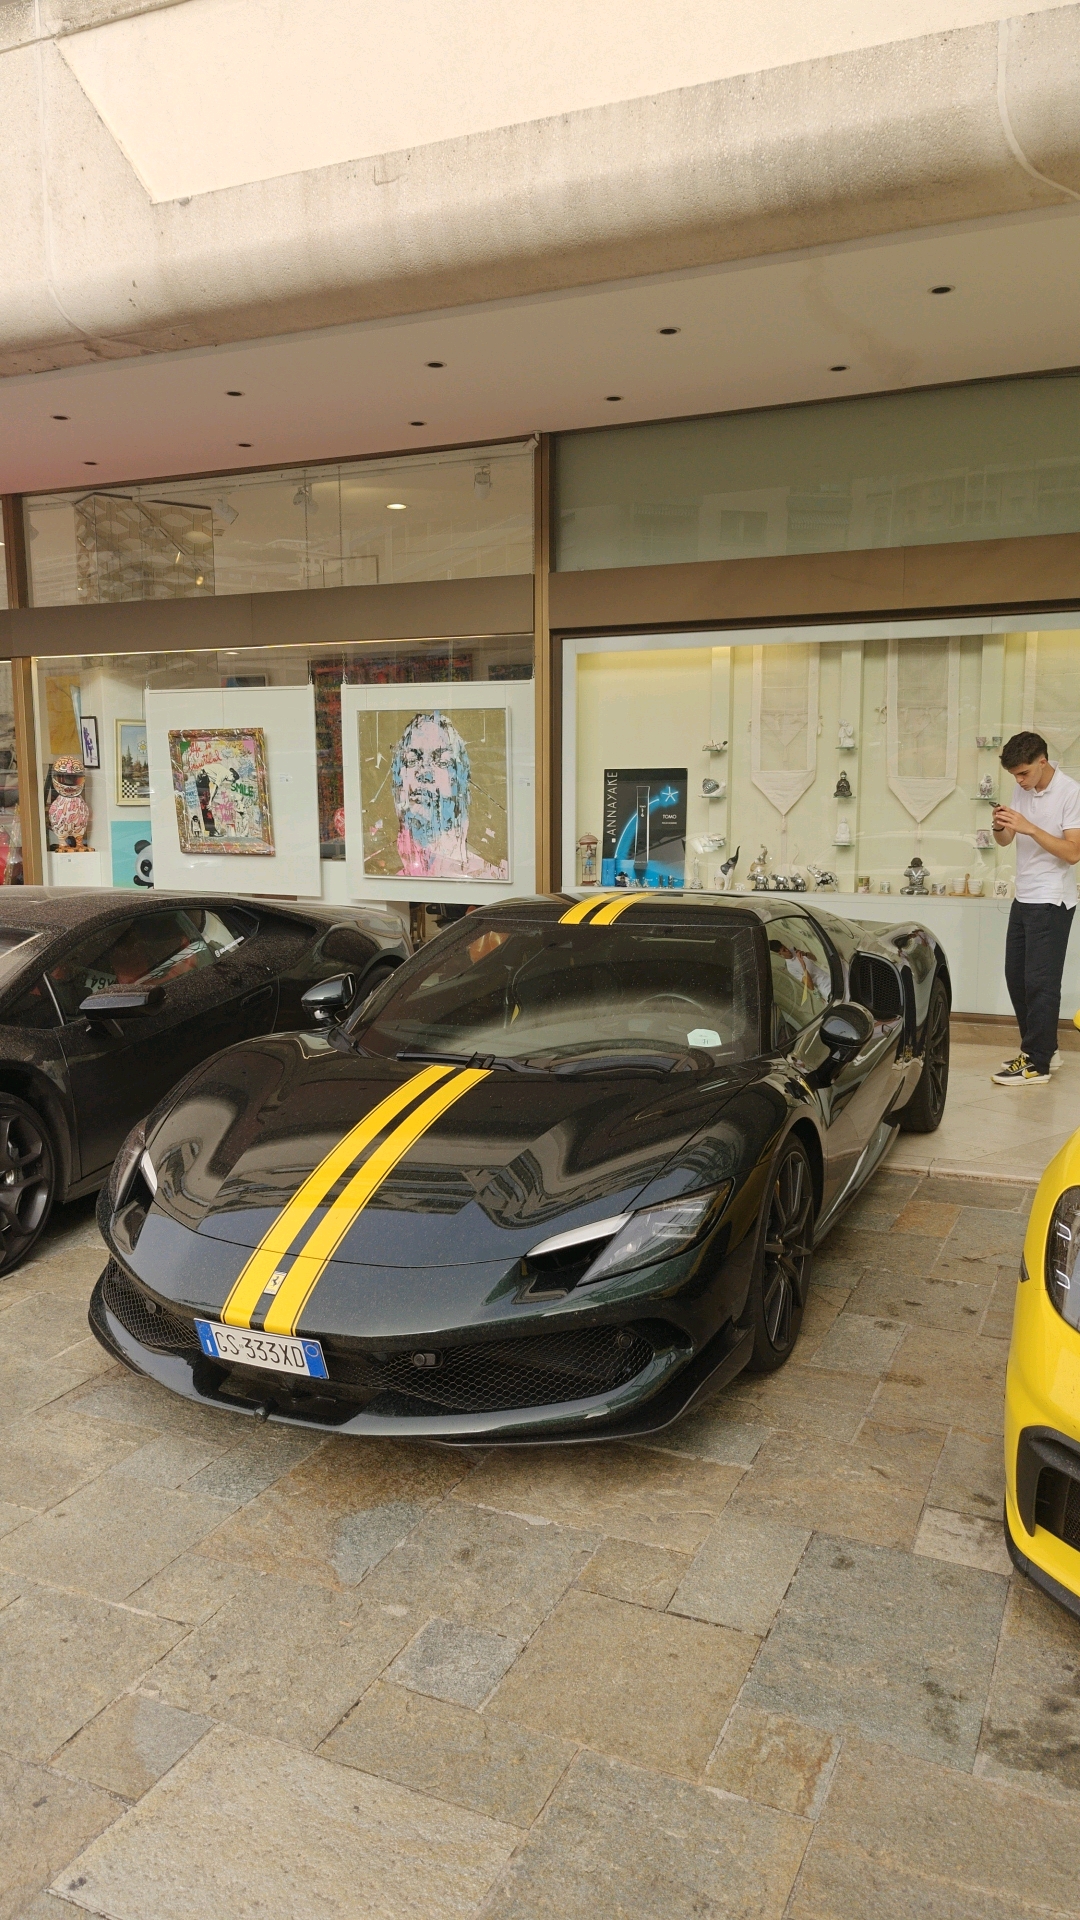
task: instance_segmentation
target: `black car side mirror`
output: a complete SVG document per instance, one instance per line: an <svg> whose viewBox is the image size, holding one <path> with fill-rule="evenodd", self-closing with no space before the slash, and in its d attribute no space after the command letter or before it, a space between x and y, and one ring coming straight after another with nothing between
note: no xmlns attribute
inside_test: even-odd
<svg viewBox="0 0 1080 1920"><path fill-rule="evenodd" d="M99 1026L119 1037L122 1033L121 1021L128 1018L144 1016L159 1010L164 1003L165 998L163 986L155 985L145 989L106 991L89 995L80 1003L79 1011L87 1017L91 1024Z"/></svg>
<svg viewBox="0 0 1080 1920"><path fill-rule="evenodd" d="M351 973L343 973L317 982L304 993L301 1000L301 1007L311 1024L317 1027L327 1025L345 1012L355 998L357 988L355 978Z"/></svg>
<svg viewBox="0 0 1080 1920"><path fill-rule="evenodd" d="M818 1036L834 1062L841 1065L852 1059L873 1036L875 1023L871 1014L865 1007L853 1002L839 1002L829 1007L818 1026Z"/></svg>

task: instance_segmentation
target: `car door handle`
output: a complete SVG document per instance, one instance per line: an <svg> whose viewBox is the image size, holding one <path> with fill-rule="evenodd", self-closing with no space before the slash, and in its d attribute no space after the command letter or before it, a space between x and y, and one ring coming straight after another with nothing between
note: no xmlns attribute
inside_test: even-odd
<svg viewBox="0 0 1080 1920"><path fill-rule="evenodd" d="M273 997L274 989L273 983L269 983L255 989L244 997L240 1003L241 1008L246 1010L268 1002Z"/></svg>

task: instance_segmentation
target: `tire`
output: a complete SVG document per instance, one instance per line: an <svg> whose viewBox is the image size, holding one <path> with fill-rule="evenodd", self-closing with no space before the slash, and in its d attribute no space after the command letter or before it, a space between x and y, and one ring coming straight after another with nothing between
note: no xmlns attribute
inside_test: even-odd
<svg viewBox="0 0 1080 1920"><path fill-rule="evenodd" d="M939 1127L944 1111L948 1088L950 1035L948 994L942 980L936 979L932 988L926 1021L923 1068L915 1093L897 1116L900 1131L930 1134Z"/></svg>
<svg viewBox="0 0 1080 1920"><path fill-rule="evenodd" d="M762 1205L747 1310L755 1339L747 1370L762 1373L775 1371L789 1359L798 1337L809 1285L813 1254L814 1205L812 1172L806 1149L797 1137L789 1137L773 1167Z"/></svg>
<svg viewBox="0 0 1080 1920"><path fill-rule="evenodd" d="M38 1113L27 1103L11 1093L0 1092L0 1276L11 1272L28 1256L48 1221L56 1195L56 1157L47 1128Z"/></svg>

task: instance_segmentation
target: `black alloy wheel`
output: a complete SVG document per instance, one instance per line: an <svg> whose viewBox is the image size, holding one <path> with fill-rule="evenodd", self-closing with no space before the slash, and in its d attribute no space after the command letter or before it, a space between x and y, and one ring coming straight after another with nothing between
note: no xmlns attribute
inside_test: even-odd
<svg viewBox="0 0 1080 1920"><path fill-rule="evenodd" d="M798 1336L807 1295L813 1254L814 1202L812 1174L806 1149L798 1139L788 1141L773 1170L763 1204L749 1304L754 1332L754 1347L749 1366L752 1371L767 1372L779 1368L789 1358Z"/></svg>
<svg viewBox="0 0 1080 1920"><path fill-rule="evenodd" d="M922 1073L914 1095L897 1117L901 1131L928 1133L937 1130L943 1116L948 1091L950 1047L950 1012L948 995L944 984L939 978L933 985L926 1019Z"/></svg>
<svg viewBox="0 0 1080 1920"><path fill-rule="evenodd" d="M48 1220L55 1194L55 1157L47 1131L35 1110L13 1094L0 1093L0 1274L7 1274L27 1256Z"/></svg>

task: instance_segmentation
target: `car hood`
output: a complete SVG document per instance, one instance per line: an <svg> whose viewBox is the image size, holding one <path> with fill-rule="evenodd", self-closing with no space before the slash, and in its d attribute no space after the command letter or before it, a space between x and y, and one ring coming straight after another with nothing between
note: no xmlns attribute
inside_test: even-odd
<svg viewBox="0 0 1080 1920"><path fill-rule="evenodd" d="M627 1210L647 1190L656 1198L708 1184L713 1170L680 1153L748 1078L748 1067L720 1068L705 1055L694 1072L531 1077L497 1070L484 1076L429 1068L337 1052L319 1035L293 1034L246 1044L217 1056L150 1130L150 1151L159 1182L152 1218L163 1214L207 1239L249 1249L259 1245L308 1178L366 1116L388 1100L399 1108L374 1143L380 1147L440 1087L448 1100L379 1179L335 1248L334 1261L379 1268L435 1269L516 1260L552 1234ZM375 1149L369 1144L307 1212L305 1229L314 1228Z"/></svg>

